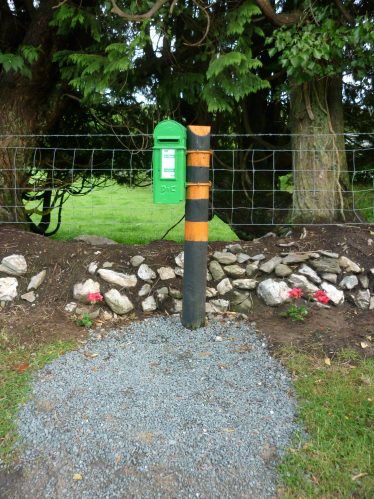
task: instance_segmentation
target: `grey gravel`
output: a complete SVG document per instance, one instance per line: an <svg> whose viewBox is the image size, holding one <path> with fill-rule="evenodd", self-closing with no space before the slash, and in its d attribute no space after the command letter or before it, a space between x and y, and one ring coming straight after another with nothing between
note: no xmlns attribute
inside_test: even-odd
<svg viewBox="0 0 374 499"><path fill-rule="evenodd" d="M183 328L178 317L158 317L131 324L127 329L114 330L99 340L95 334L81 350L66 354L40 370L35 377L32 386L32 399L20 410L18 428L21 438L20 448L22 477L3 493L5 497L24 498L155 498L159 497L192 498L262 498L275 497L277 486L276 465L296 428L295 419L296 405L288 373L268 352L265 340L256 334L254 324L229 320L211 321L207 327L192 332ZM81 474L82 480L74 480L73 474Z"/></svg>

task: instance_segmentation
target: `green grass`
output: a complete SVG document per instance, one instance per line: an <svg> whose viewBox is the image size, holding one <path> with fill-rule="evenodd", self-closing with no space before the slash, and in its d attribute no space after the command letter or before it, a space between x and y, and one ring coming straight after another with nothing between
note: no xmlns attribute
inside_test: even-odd
<svg viewBox="0 0 374 499"><path fill-rule="evenodd" d="M301 438L295 438L294 446L288 454L280 467L283 484L282 495L286 497L311 497L368 498L373 496L374 484L373 465L374 437L372 425L374 420L374 359L360 360L355 352L345 351L331 361L331 366L327 366L322 359L317 359L294 350L290 350L283 355L284 361L294 375L294 381L298 399L300 420L309 435L306 441Z"/></svg>
<svg viewBox="0 0 374 499"><path fill-rule="evenodd" d="M95 189L88 195L75 197L71 196L64 205L62 212L62 226L54 237L56 239L71 239L82 234L93 234L107 237L121 243L132 244L146 244L154 240L159 240L171 226L175 224L184 215L184 203L173 205L164 205L154 204L152 200L152 192L150 188L132 188L116 185L111 185L100 189ZM209 224L209 241L219 240L230 241L239 239L229 226L216 217ZM183 221L168 234L166 239L176 241L180 243L184 241L184 223ZM52 220L57 220L55 212ZM34 220L38 221L38 215Z"/></svg>
<svg viewBox="0 0 374 499"><path fill-rule="evenodd" d="M18 437L16 429L16 417L20 404L26 402L30 393L30 385L31 377L34 372L64 353L72 349L76 346L73 341L57 342L52 344L40 346L35 349L21 345L16 345L11 338L3 329L0 333L0 458L4 461L11 459L13 454L14 445Z"/></svg>

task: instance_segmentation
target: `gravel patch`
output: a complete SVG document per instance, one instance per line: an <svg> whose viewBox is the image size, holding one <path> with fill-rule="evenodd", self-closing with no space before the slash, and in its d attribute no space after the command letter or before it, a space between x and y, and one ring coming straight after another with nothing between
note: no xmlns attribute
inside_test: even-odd
<svg viewBox="0 0 374 499"><path fill-rule="evenodd" d="M18 427L22 438L20 476L10 492L14 498L151 498L163 497L188 498L275 497L277 483L276 466L296 427L294 422L296 406L289 374L268 352L265 340L256 334L254 324L225 320L213 321L206 327L194 332L184 329L176 317L163 318L159 317L135 323L124 329L114 330L101 340L94 335L81 350L68 353L40 370L34 378L31 399L20 411Z"/></svg>

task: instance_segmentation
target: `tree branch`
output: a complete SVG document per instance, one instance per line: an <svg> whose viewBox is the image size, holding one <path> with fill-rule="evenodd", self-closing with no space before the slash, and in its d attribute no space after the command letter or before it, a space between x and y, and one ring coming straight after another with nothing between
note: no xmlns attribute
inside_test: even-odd
<svg viewBox="0 0 374 499"><path fill-rule="evenodd" d="M256 0L256 2L259 7L264 15L274 24L279 27L284 26L289 26L294 24L298 22L302 14L301 11L296 10L290 13L283 13L277 14L271 4L269 0Z"/></svg>
<svg viewBox="0 0 374 499"><path fill-rule="evenodd" d="M207 25L204 33L200 40L194 43L190 43L186 42L184 44L188 46L194 47L195 46L200 46L205 39L208 35L209 34L210 26L211 20L210 22L210 17L207 11L207 7L205 7L199 4L197 0L192 0L195 5L203 11L207 18Z"/></svg>
<svg viewBox="0 0 374 499"><path fill-rule="evenodd" d="M112 13L116 14L120 17L125 19L129 21L141 21L150 18L159 11L162 6L170 0L157 0L150 9L146 12L142 14L130 14L125 12L119 8L115 0L111 0L113 7L111 10Z"/></svg>

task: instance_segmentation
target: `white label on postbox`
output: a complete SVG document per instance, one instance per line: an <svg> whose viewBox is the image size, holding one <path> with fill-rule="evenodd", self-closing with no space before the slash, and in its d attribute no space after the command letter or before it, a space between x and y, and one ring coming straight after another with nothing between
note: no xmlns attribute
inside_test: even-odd
<svg viewBox="0 0 374 499"><path fill-rule="evenodd" d="M162 149L161 168L161 179L175 179L175 154L176 150L174 149Z"/></svg>

